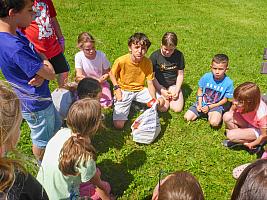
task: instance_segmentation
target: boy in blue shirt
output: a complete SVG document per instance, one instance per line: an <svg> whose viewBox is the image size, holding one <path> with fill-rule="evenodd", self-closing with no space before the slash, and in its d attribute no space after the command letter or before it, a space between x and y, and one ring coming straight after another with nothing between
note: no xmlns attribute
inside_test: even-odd
<svg viewBox="0 0 267 200"><path fill-rule="evenodd" d="M45 57L45 56L37 53L28 39L17 30L18 27L27 27L34 18L35 14L32 9L33 1L29 0L0 0L0 67L5 78L11 83L21 102L22 112L22 116L27 122L31 130L31 135L33 146L33 153L38 161L41 161L47 142L61 126L61 122L60 117L52 103L50 91L48 86L49 80L55 79L55 73L53 67Z"/></svg>
<svg viewBox="0 0 267 200"><path fill-rule="evenodd" d="M207 73L203 76L201 78L198 83L199 87L197 93L197 102L192 106L189 109L184 116L185 120L192 121L203 115L208 117L208 120L211 126L216 127L220 124L222 120L222 116L224 109L224 105L227 103L228 99L232 98L234 89L233 82L229 77L225 74L228 68L228 64L229 60L227 55L223 54L218 54L213 57L211 65L211 72Z"/></svg>

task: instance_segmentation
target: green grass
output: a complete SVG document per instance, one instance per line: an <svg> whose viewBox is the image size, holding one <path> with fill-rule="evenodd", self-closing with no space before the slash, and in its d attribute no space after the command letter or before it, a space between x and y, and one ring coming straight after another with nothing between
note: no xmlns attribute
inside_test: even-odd
<svg viewBox="0 0 267 200"><path fill-rule="evenodd" d="M229 199L235 182L231 175L232 169L238 165L255 160L256 156L243 151L234 151L222 147L221 142L224 138L224 127L218 130L211 129L206 120L201 120L191 123L185 123L182 116L195 99L198 79L209 70L210 63L212 56L218 53L226 53L230 58L230 68L227 74L234 80L235 86L245 81L254 81L259 85L262 91L267 91L266 76L259 74L263 50L266 46L267 36L266 32L267 28L266 20L267 4L265 0L215 0L211 1L205 0L198 1L176 0L122 1L116 0L109 1L89 0L78 1L68 0L58 0L53 2L56 7L60 24L66 39L66 50L65 54L71 66L71 76L74 76L74 56L77 51L76 44L77 37L80 32L87 31L93 34L97 41L97 48L105 53L111 62L128 51L127 46L127 38L135 32L145 32L150 39L152 44L148 52L148 56L160 46L160 40L165 31L175 31L179 38L178 48L184 53L186 62L185 77L183 88L186 100L183 112L178 114L172 112L160 114L161 118L162 131L158 139L152 145L140 145L133 142L130 133L130 125L138 114L132 116L123 131L114 130L112 126L112 110L106 111L106 129L102 131L95 138L94 143L98 153L97 165L102 169L103 178L111 183L113 193L120 199L149 199L156 184L158 175L160 169L171 172L178 170L184 170L192 173L199 180L207 200L212 199L224 200ZM22 127L22 134L19 148L27 155L31 155L31 147L28 126L24 123ZM55 89L55 83L51 82L51 89Z"/></svg>

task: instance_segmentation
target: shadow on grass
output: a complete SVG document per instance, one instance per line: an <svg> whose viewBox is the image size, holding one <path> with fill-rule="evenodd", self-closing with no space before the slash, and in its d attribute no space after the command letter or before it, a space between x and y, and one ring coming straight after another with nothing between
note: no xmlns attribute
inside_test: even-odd
<svg viewBox="0 0 267 200"><path fill-rule="evenodd" d="M184 99L185 102L191 94L193 90L191 88L187 83L183 83L182 86L182 88Z"/></svg>
<svg viewBox="0 0 267 200"><path fill-rule="evenodd" d="M108 159L103 160L102 162L97 165L101 170L102 172L103 179L108 181L112 187L112 192L115 196L119 197L123 195L124 191L127 190L127 189L133 180L133 176L129 171L129 170L133 170L143 165L147 158L146 155L145 151L141 150L135 150L129 154L119 163L114 163L112 160Z"/></svg>

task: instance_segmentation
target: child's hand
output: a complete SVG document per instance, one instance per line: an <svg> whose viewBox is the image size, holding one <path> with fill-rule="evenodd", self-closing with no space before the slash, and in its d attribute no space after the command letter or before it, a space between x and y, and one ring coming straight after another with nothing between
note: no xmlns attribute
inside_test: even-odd
<svg viewBox="0 0 267 200"><path fill-rule="evenodd" d="M172 95L167 89L163 88L161 90L161 94L165 99L170 100L168 99L172 98Z"/></svg>
<svg viewBox="0 0 267 200"><path fill-rule="evenodd" d="M197 110L198 112L202 112L202 106L201 105L197 105Z"/></svg>
<svg viewBox="0 0 267 200"><path fill-rule="evenodd" d="M159 97L156 101L159 107L163 107L165 103L165 100L161 97Z"/></svg>
<svg viewBox="0 0 267 200"><path fill-rule="evenodd" d="M109 75L107 74L102 75L99 79L99 82L102 83L107 79Z"/></svg>
<svg viewBox="0 0 267 200"><path fill-rule="evenodd" d="M39 87L43 84L44 80L44 78L40 77L42 76L37 75L29 81L28 84L34 87Z"/></svg>
<svg viewBox="0 0 267 200"><path fill-rule="evenodd" d="M201 108L201 111L204 113L208 113L209 109L209 107L207 106L205 106Z"/></svg>
<svg viewBox="0 0 267 200"><path fill-rule="evenodd" d="M120 88L119 88L115 90L114 91L116 100L118 101L122 101L122 93Z"/></svg>
<svg viewBox="0 0 267 200"><path fill-rule="evenodd" d="M179 91L174 91L176 92L172 93L172 100L175 101L179 98Z"/></svg>

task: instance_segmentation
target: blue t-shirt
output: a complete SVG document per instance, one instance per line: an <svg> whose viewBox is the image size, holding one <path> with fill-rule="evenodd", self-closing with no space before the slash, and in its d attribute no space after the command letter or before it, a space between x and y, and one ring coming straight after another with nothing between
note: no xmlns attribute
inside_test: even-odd
<svg viewBox="0 0 267 200"><path fill-rule="evenodd" d="M202 96L203 94L202 102L202 106L204 106L216 103L223 99L224 98L232 98L234 89L233 82L226 74L223 79L218 81L214 79L212 72L209 72L202 76L198 83L199 86L202 90Z"/></svg>
<svg viewBox="0 0 267 200"><path fill-rule="evenodd" d="M48 85L48 80L45 80L40 87L33 87L27 83L36 75L43 65L43 61L34 49L33 45L29 41L24 35L17 30L17 36L4 32L0 32L0 67L4 76L7 80L15 85L13 87L18 96L21 101L22 107L22 111L30 112L34 112L42 110L46 108L52 103L50 91Z"/></svg>

